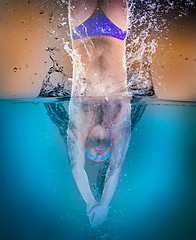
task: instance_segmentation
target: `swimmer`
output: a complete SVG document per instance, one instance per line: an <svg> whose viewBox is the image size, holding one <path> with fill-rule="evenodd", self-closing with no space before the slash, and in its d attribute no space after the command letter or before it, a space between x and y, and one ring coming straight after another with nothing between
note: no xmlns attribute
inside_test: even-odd
<svg viewBox="0 0 196 240"><path fill-rule="evenodd" d="M125 58L125 45L127 26L127 1L121 0L102 1L86 0L78 1L74 0L70 0L69 5L69 15L70 31L72 35L72 44L74 53L73 62L73 75L72 96L69 107L69 116L70 116L67 134L68 146L72 172L78 188L86 204L86 208L89 219L92 226L96 227L102 224L108 213L110 203L115 191L121 169L129 143L131 129L130 116L130 98L122 98L122 96L127 94L127 82ZM99 203L95 198L90 187L89 180L85 167L89 161L99 165L108 162L108 166L104 177L104 186Z"/></svg>
<svg viewBox="0 0 196 240"><path fill-rule="evenodd" d="M86 204L86 209L90 222L93 227L96 227L103 223L108 213L110 203L113 197L117 184L122 165L129 145L131 130L131 107L129 98L115 98L104 99L106 98L97 99L89 98L71 98L69 106L69 120L67 134L67 142L72 173L76 182L78 188ZM93 177L96 181L91 184L95 185L95 194L101 194L100 198L94 195L90 185L89 179L92 179ZM96 173L95 168L100 169L101 175ZM88 171L89 167L94 172Z"/></svg>

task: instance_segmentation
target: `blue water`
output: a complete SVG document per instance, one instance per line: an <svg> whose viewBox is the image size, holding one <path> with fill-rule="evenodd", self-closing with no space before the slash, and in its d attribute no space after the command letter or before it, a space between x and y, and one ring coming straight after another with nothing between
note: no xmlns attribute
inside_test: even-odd
<svg viewBox="0 0 196 240"><path fill-rule="evenodd" d="M0 205L0 240L38 240L101 239L127 239L138 240L181 239L192 240L196 239L196 143L196 103L189 103L161 101L153 98L144 98L142 102L144 110L132 131L128 150L124 161L115 193L111 202L108 216L105 222L99 227L95 229L90 225L86 212L85 204L76 186L69 163L66 139L66 129L68 121L68 111L69 99L47 99L19 100L12 101L4 100L0 101L0 110L1 114L0 123L1 158L0 165L0 188L1 192ZM60 134L58 126L52 121L48 111L52 104L56 106L63 106L64 117L60 120L63 129Z"/></svg>

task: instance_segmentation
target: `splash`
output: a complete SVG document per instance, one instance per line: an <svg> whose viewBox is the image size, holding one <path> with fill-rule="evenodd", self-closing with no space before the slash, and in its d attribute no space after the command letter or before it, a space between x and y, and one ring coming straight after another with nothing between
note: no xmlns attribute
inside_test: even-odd
<svg viewBox="0 0 196 240"><path fill-rule="evenodd" d="M148 1L140 0L138 1L132 0L128 4L128 15L129 17L128 32L126 50L127 79L128 89L133 95L153 95L154 93L152 81L152 75L150 69L156 49L159 47L158 42L160 35L166 35L165 39L167 40L167 36L170 26L175 25L177 20L188 15L191 8L195 7L195 0L178 1L164 0L165 1L155 0L146 0ZM70 91L66 90L67 85L65 84L69 81L72 81L80 76L81 77L85 70L81 63L80 58L82 56L76 55L71 46L71 41L66 41L64 37L62 40L64 48L71 58L78 59L77 63L80 70L76 74L79 76L72 76L72 79L67 77L62 68L58 66L58 62L55 58L55 48L51 52L50 59L52 60L53 64L44 80L42 89L40 93L41 96L64 96L70 94ZM55 72L62 74L63 83L58 83L55 85L51 83L51 75ZM61 20L61 26L68 24L68 17L63 16ZM64 7L68 5L67 1L63 0L58 0L58 4ZM80 86L82 92L85 88L85 85Z"/></svg>
<svg viewBox="0 0 196 240"><path fill-rule="evenodd" d="M65 97L70 96L70 88L71 90L70 84L70 80L67 75L67 74L64 73L63 69L64 68L60 66L55 56L55 51L60 51L59 49L55 47L53 48L48 47L47 49L46 47L46 51L49 52L49 57L52 62L52 68L51 66L43 82L42 87L39 94L40 97Z"/></svg>
<svg viewBox="0 0 196 240"><path fill-rule="evenodd" d="M150 69L152 62L153 56L155 53L158 46L159 48L158 41L161 35L165 35L166 37L171 25L175 25L177 20L188 15L190 8L195 7L195 1L173 1L167 0L163 1L157 0L156 1L152 0L142 1L144 0L137 1L131 0L133 1L129 1L129 21L127 45L127 62L128 84L129 91L139 95L151 95L154 93L152 81L152 75ZM173 20L170 19L171 15ZM167 37L164 39L168 40Z"/></svg>

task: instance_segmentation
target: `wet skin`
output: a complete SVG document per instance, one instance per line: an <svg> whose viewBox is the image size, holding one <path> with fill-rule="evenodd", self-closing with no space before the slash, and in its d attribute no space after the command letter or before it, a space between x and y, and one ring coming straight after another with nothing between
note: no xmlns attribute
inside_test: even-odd
<svg viewBox="0 0 196 240"><path fill-rule="evenodd" d="M128 146L131 132L130 113L130 99L115 99L115 98L106 100L105 98L95 99L86 99L82 98L76 99L72 98L69 107L70 120L69 118L68 137L68 146L72 169L72 172L79 190L86 204L87 214L89 218L90 222L93 227L96 227L103 223L107 215L110 202L112 199L118 180L119 175ZM85 157L84 148L86 144L88 152L95 155L99 158L104 154L111 152L112 154L109 160L109 166L106 175L104 176L105 182L103 193L99 204L95 199L90 188L87 175L84 169L85 161Z"/></svg>

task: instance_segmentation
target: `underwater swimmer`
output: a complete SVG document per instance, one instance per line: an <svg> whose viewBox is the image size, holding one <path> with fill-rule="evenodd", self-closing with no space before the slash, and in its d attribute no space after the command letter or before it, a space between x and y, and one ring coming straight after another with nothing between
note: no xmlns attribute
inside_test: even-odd
<svg viewBox="0 0 196 240"><path fill-rule="evenodd" d="M73 98L70 100L69 111L69 121L67 133L67 141L72 172L78 188L86 204L86 210L91 224L94 228L103 223L108 213L109 206L114 194L123 162L128 148L131 131L131 115L130 98L115 98L106 99L104 98L97 99L89 98ZM97 183L95 191L92 191L90 179L92 179L93 177ZM101 175L96 173L95 168L100 169L102 173ZM98 199L95 195L99 194Z"/></svg>
<svg viewBox="0 0 196 240"><path fill-rule="evenodd" d="M95 227L102 224L108 213L109 205L115 191L124 158L127 150L130 137L131 126L130 121L130 99L121 97L127 94L127 82L125 56L125 45L127 26L127 1L121 0L102 1L86 0L79 1L75 0L69 1L69 18L70 30L72 37L72 44L74 53L73 60L73 73L72 96L69 107L68 146L72 172L78 188L86 204L86 209L91 225ZM95 198L90 187L89 180L90 172L88 176L85 167L90 162L104 167L108 164L105 174L102 178L104 179L103 188L100 201Z"/></svg>

